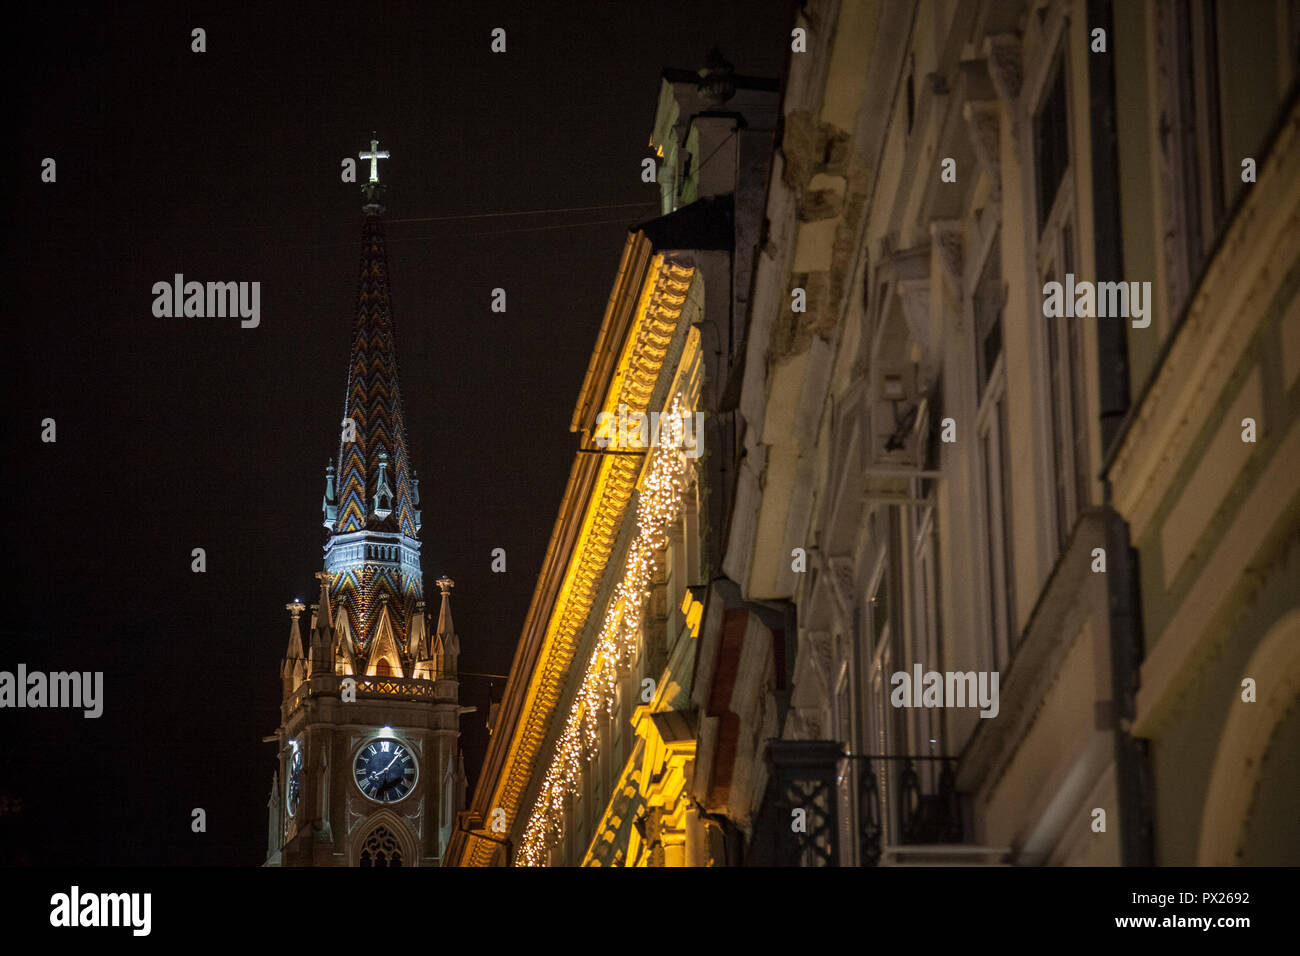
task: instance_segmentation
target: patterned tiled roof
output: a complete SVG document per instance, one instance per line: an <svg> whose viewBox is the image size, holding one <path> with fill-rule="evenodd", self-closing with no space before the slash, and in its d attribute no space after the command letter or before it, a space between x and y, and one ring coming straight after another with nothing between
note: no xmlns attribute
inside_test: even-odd
<svg viewBox="0 0 1300 956"><path fill-rule="evenodd" d="M384 231L377 206L369 206L363 230L359 285L338 459L337 517L330 530L331 542L343 535L378 532L418 539L415 486L407 448L403 406L400 391ZM390 612L399 641L404 641L410 617L423 594L419 569L382 567L362 555L337 570L331 585L331 598L347 608L362 652L368 651L385 594L391 603ZM392 498L376 509L376 497L385 485ZM355 424L354 440L349 440L348 418Z"/></svg>

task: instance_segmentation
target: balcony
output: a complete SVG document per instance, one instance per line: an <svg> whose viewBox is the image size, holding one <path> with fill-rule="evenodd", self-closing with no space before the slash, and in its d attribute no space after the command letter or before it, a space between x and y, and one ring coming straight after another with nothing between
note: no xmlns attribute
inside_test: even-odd
<svg viewBox="0 0 1300 956"><path fill-rule="evenodd" d="M956 789L956 759L948 756L914 755L846 755L839 741L772 741L768 742L769 783L747 852L746 865L773 866L822 866L963 865L999 863L1008 855L1006 850L968 844L961 796Z"/></svg>
<svg viewBox="0 0 1300 956"><path fill-rule="evenodd" d="M956 761L953 757L910 755L844 755L842 770L847 772L850 765L856 770L858 803L857 818L858 854L861 865L880 866L883 851L889 863L944 855L937 852L913 853L908 848L955 847L963 843L964 832L961 803L955 787Z"/></svg>
<svg viewBox="0 0 1300 956"><path fill-rule="evenodd" d="M414 701L432 701L438 699L453 700L456 692L438 689L440 681L436 681L388 676L355 676L357 701L364 699L380 699ZM286 721L309 697L330 696L340 696L342 683L347 677L327 673L304 681L282 704L282 720Z"/></svg>

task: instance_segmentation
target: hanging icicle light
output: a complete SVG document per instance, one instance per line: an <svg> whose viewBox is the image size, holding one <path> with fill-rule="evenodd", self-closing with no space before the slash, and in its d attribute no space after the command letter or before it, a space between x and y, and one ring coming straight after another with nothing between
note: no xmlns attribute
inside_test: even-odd
<svg viewBox="0 0 1300 956"><path fill-rule="evenodd" d="M524 832L519 862L527 866L545 865L548 850L564 836L564 801L579 789L583 762L591 760L599 741L598 714L612 715L616 694L619 666L635 661L645 605L656 568L653 554L667 543L668 530L678 515L689 462L684 450L684 415L690 414L680 392L661 421L661 434L640 489L636 509L637 533L630 546L621 580L614 590L595 645Z"/></svg>

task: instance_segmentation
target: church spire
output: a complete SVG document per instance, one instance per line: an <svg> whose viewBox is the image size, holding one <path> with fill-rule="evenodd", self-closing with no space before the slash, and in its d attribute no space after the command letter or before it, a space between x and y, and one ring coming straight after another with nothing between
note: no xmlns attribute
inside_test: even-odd
<svg viewBox="0 0 1300 956"><path fill-rule="evenodd" d="M370 149L358 155L370 163L370 179L362 189L365 200L358 292L336 474L328 473L323 513L329 537L325 546L326 570L333 575L330 589L336 621L349 618L357 652L368 656L385 598L393 603L386 617L399 647L405 646L409 619L422 595L414 472L409 461L403 407L400 390L384 231L378 162L391 156L372 136Z"/></svg>
<svg viewBox="0 0 1300 956"><path fill-rule="evenodd" d="M345 533L367 529L397 532L416 537L414 474L408 462L403 408L400 392L384 232L380 210L368 202L362 238L361 265L340 448L337 486L327 477L327 496L336 489L338 508L332 532ZM390 153L377 150L377 140L372 140L372 151L359 154L365 159L373 156L371 178L365 189L367 198L372 200L379 184L375 164Z"/></svg>
<svg viewBox="0 0 1300 956"><path fill-rule="evenodd" d="M380 162L389 156L374 137L360 156L371 164L365 187L360 269L340 433L331 433L323 496L313 481L325 533L323 568L317 575L319 600L302 623L303 601L288 605L293 618L284 665L278 761L268 808L268 865L418 866L444 859L458 810L464 809L463 774L444 781L443 768L453 767L462 713L455 670L446 673L432 614L426 612L422 582L419 487L409 456L400 387L381 203ZM455 647L444 578L441 627ZM320 423L322 439L338 420L338 408Z"/></svg>

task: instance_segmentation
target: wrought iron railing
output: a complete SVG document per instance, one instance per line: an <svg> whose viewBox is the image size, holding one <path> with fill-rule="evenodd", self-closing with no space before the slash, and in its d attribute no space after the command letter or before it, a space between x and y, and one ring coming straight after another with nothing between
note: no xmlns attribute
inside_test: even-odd
<svg viewBox="0 0 1300 956"><path fill-rule="evenodd" d="M956 789L956 760L948 756L914 755L843 755L843 760L855 762L858 776L858 846L862 864L874 866L879 863L882 845L954 844L963 842L962 805Z"/></svg>
<svg viewBox="0 0 1300 956"><path fill-rule="evenodd" d="M746 865L791 867L840 865L838 832L837 763L843 747L835 741L808 741L768 740L765 756L768 766L768 787L745 856Z"/></svg>
<svg viewBox="0 0 1300 956"><path fill-rule="evenodd" d="M768 785L746 852L746 865L805 866L878 865L885 846L963 843L962 804L956 789L956 761L953 757L926 755L847 755L839 742L771 740L767 744ZM856 833L849 824L856 818Z"/></svg>

